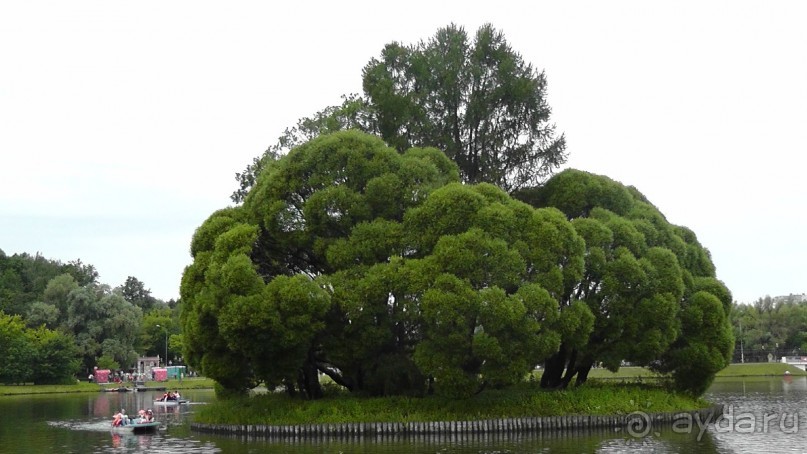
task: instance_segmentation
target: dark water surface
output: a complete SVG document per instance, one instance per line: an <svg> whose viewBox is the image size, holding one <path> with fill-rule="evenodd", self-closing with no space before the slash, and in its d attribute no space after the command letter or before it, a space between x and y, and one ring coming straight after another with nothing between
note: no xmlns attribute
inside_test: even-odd
<svg viewBox="0 0 807 454"><path fill-rule="evenodd" d="M156 393L129 393L67 394L0 397L0 454L25 453L279 453L369 453L392 454L415 453L455 454L554 453L610 453L633 452L663 453L752 453L807 452L807 378L767 378L723 379L716 381L707 394L708 400L727 405L728 417L710 426L699 425L699 421L681 421L672 427L650 427L639 425L628 430L542 434L485 434L477 436L368 437L346 440L330 439L271 441L199 434L189 431L189 424L196 409L215 398L212 391L186 391L183 396L191 399L191 405L163 408L151 405ZM153 434L113 433L110 429L111 416L123 407L131 415L141 408L152 408L163 427Z"/></svg>

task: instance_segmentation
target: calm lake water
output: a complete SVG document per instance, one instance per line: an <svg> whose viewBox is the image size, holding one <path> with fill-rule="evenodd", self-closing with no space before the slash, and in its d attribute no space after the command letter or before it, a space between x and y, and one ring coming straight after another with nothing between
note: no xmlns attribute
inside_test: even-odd
<svg viewBox="0 0 807 454"><path fill-rule="evenodd" d="M215 398L212 391L187 391L182 396L191 399L192 404L175 408L161 408L150 405L157 393L111 393L6 397L0 397L0 453L235 453L370 453L393 454L416 453L455 454L486 453L609 453L632 452L665 453L769 453L807 452L807 377L724 379L716 381L707 394L708 400L727 405L728 416L716 424L701 426L695 421L662 428L638 426L629 430L574 433L434 437L384 438L369 437L351 440L329 440L267 441L197 434L189 431L189 424L196 409ZM156 433L139 435L111 433L109 426L112 414L124 407L130 415L151 406L162 426Z"/></svg>

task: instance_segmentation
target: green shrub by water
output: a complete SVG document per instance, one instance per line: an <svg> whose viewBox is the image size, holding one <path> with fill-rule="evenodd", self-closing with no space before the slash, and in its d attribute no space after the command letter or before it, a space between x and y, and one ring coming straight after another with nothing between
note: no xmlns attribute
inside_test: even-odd
<svg viewBox="0 0 807 454"><path fill-rule="evenodd" d="M442 421L567 415L571 414L590 415L627 414L634 411L667 412L704 408L711 405L704 400L671 393L659 387L634 384L625 385L594 383L567 391L543 391L533 382L507 390L489 390L467 400L451 400L433 396L422 398L395 397L379 398L359 398L348 395L340 395L313 401L294 399L284 394L272 393L243 398L220 400L198 408L194 418L195 422L215 424L249 424L284 425L329 423Z"/></svg>

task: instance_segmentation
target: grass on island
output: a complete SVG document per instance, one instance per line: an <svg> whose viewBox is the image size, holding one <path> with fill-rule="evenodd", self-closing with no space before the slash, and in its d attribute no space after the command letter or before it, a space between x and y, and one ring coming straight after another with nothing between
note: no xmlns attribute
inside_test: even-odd
<svg viewBox="0 0 807 454"><path fill-rule="evenodd" d="M728 367L717 373L716 378L762 376L779 376L783 375L787 372L794 376L806 376L807 372L789 364L781 363L747 363L743 364L730 364ZM655 379L659 377L651 371L643 367L622 367L616 372L612 372L602 368L596 368L591 370L589 374L589 379L598 379L611 380L615 379L632 380Z"/></svg>
<svg viewBox="0 0 807 454"><path fill-rule="evenodd" d="M31 384L13 385L0 385L0 396L32 394L69 393L94 392L98 392L106 388L116 388L120 386L113 383L105 384L90 383L83 381L74 384L64 385L35 385ZM152 381L146 381L145 387L162 387L173 390L202 389L212 389L214 385L213 379L198 377L200 378L184 378L181 382L176 379L171 379L162 382ZM133 387L131 383L124 383L121 386Z"/></svg>
<svg viewBox="0 0 807 454"><path fill-rule="evenodd" d="M603 415L626 414L636 411L655 412L669 412L709 407L710 403L705 400L668 392L660 387L637 384L610 384L594 382L582 387L564 391L548 391L540 389L536 382L523 384L506 390L487 390L469 399L453 400L432 396L421 398L394 397L358 398L347 395L339 395L312 401L293 399L282 393L259 394L248 398L218 400L198 409L193 420L200 423L223 424L253 424L279 425L371 422L397 422L470 420L567 415Z"/></svg>
<svg viewBox="0 0 807 454"><path fill-rule="evenodd" d="M623 367L616 374L605 369L593 369L589 375L590 381L584 386L563 391L545 391L536 386L541 372L535 373L536 380L507 390L488 390L470 399L455 401L432 396L424 398L393 397L360 399L345 394L314 401L302 401L277 393L254 395L250 398L216 401L199 409L194 419L200 423L223 424L255 424L284 425L326 423L443 421L566 415L573 414L600 415L627 414L638 410L651 413L691 410L707 407L711 404L703 399L674 393L657 384L657 376L644 367ZM717 379L750 376L783 376L787 370L792 376L805 376L807 372L783 363L756 363L752 364L733 364L719 373Z"/></svg>

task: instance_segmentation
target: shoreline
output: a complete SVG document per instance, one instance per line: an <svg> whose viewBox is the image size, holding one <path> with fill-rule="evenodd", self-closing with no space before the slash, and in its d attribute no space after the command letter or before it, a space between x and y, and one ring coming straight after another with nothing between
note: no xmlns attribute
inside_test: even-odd
<svg viewBox="0 0 807 454"><path fill-rule="evenodd" d="M718 373L714 380L737 378L790 376L795 377L807 376L807 372L783 363L752 363L738 364L734 363ZM7 396L93 392L104 392L104 388L113 388L115 383L101 384L82 382L73 385L0 385L0 398ZM594 369L589 377L592 381L596 380L610 383L618 380L627 381L656 380L658 377L648 370L642 367L625 366L615 373L602 369ZM213 389L214 381L202 377L196 378L186 378L181 382L172 378L165 382L147 382L147 387L157 387L175 390Z"/></svg>
<svg viewBox="0 0 807 454"><path fill-rule="evenodd" d="M123 383L119 384L113 383L90 383L83 381L75 384L63 385L33 385L29 384L15 385L0 385L0 398L8 396L17 396L47 394L97 393L106 392L120 392L106 390L114 390L120 386L131 388L128 392L135 392L133 383ZM146 388L160 388L171 390L213 389L214 385L213 379L201 378L185 378L182 382L172 379L164 382L146 381Z"/></svg>
<svg viewBox="0 0 807 454"><path fill-rule="evenodd" d="M269 439L296 439L383 437L422 436L448 436L459 435L539 433L598 430L626 430L628 434L645 433L654 427L669 426L684 424L690 427L701 427L714 422L724 414L724 404L716 404L703 409L686 411L653 413L633 412L626 415L572 415L490 419L463 421L404 422L394 423L337 423L282 425L243 425L191 423L190 429L195 432L238 437Z"/></svg>

